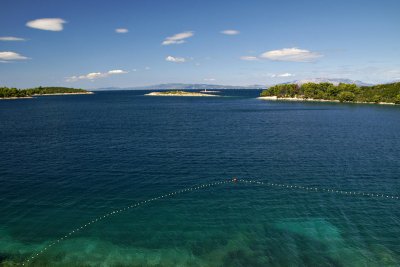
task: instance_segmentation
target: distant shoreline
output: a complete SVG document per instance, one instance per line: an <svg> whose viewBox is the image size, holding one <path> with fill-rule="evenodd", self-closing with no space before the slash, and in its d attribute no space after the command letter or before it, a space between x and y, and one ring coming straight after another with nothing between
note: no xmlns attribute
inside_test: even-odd
<svg viewBox="0 0 400 267"><path fill-rule="evenodd" d="M258 97L258 99L269 101L290 101L309 102L322 102L341 103L346 103L365 104L372 104L391 105L396 105L395 103L383 102L365 102L353 101L341 102L338 100L315 99L311 98L305 98L291 97L287 97L267 96L261 96L263 97Z"/></svg>
<svg viewBox="0 0 400 267"><path fill-rule="evenodd" d="M94 94L94 92L88 91L86 92L81 92L67 93L63 93L45 94L33 94L32 96L14 97L0 97L0 100L10 100L27 99L32 99L39 96L52 96L69 95L77 95L90 94Z"/></svg>
<svg viewBox="0 0 400 267"><path fill-rule="evenodd" d="M43 94L35 94L32 96L45 96L60 95L74 95L89 94L94 94L94 92L90 91L86 91L88 92L79 92L63 93L59 93Z"/></svg>
<svg viewBox="0 0 400 267"><path fill-rule="evenodd" d="M0 100L10 100L25 99L31 99L35 97L29 96L25 96L23 97L0 97Z"/></svg>

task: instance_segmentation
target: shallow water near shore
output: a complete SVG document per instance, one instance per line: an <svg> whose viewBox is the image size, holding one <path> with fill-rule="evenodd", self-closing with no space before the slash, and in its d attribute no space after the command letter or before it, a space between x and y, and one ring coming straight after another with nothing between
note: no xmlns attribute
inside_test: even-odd
<svg viewBox="0 0 400 267"><path fill-rule="evenodd" d="M198 185L237 177L260 181L400 196L400 107L394 106L299 102L276 102L258 100L259 90L223 90L220 98L172 97L145 97L146 91L97 92L92 95L52 96L0 102L0 267L22 262L69 232L102 215L160 195ZM227 183L150 202L95 223L55 245L35 258L28 266L400 266L400 200L313 192L243 183Z"/></svg>

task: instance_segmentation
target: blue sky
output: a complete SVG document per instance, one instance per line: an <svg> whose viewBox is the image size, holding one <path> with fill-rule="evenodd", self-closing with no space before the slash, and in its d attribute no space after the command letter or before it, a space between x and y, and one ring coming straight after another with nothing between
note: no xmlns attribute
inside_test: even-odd
<svg viewBox="0 0 400 267"><path fill-rule="evenodd" d="M180 1L158 0L112 1L2 0L0 4L2 11L0 18L0 85L22 87L44 86L48 85L93 88L114 86L125 87L175 82L243 85L256 84L272 84L295 80L321 77L354 79L372 83L400 80L400 1L394 0L370 1L366 0L326 1L230 1L185 0Z"/></svg>

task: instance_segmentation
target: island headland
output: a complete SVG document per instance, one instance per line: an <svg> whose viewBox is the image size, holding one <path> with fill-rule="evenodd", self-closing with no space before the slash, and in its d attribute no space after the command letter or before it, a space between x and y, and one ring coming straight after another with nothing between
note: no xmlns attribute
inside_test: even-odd
<svg viewBox="0 0 400 267"><path fill-rule="evenodd" d="M301 101L335 102L363 103L370 104L382 104L391 105L400 104L400 82L387 84L382 84L370 86L358 86L355 84L350 84L340 83L337 85L325 82L323 83L305 83L301 85L295 84L282 84L273 86L263 91L260 95L259 99L268 100Z"/></svg>
<svg viewBox="0 0 400 267"><path fill-rule="evenodd" d="M88 94L93 94L93 92L82 89L71 88L63 87L41 87L25 89L21 89L4 87L0 87L0 99L15 99L32 98L36 96L55 95L65 95Z"/></svg>

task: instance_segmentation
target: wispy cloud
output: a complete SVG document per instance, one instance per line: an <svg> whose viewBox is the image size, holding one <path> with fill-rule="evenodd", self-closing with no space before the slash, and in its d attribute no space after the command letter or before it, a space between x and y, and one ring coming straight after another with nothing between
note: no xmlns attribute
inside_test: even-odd
<svg viewBox="0 0 400 267"><path fill-rule="evenodd" d="M237 30L233 30L231 29L229 30L224 30L219 33L221 33L227 35L237 35L241 33Z"/></svg>
<svg viewBox="0 0 400 267"><path fill-rule="evenodd" d="M128 29L124 28L119 28L115 29L115 32L118 33L127 33L130 31Z"/></svg>
<svg viewBox="0 0 400 267"><path fill-rule="evenodd" d="M276 75L279 77L290 77L295 76L293 74L289 73L283 73L281 74Z"/></svg>
<svg viewBox="0 0 400 267"><path fill-rule="evenodd" d="M143 69L148 70L152 69L151 68L147 66Z"/></svg>
<svg viewBox="0 0 400 267"><path fill-rule="evenodd" d="M214 81L217 79L213 78L204 78L204 81L211 82L209 81Z"/></svg>
<svg viewBox="0 0 400 267"><path fill-rule="evenodd" d="M127 73L127 71L121 70L111 70L107 72L107 73L111 75L114 74L123 74Z"/></svg>
<svg viewBox="0 0 400 267"><path fill-rule="evenodd" d="M260 55L260 58L266 59L274 61L280 61L301 62L312 62L323 56L321 54L317 52L313 52L305 49L293 48L282 48L284 49L267 51Z"/></svg>
<svg viewBox="0 0 400 267"><path fill-rule="evenodd" d="M164 59L167 61L177 63L182 63L186 62L186 59L182 57L178 57L168 56Z"/></svg>
<svg viewBox="0 0 400 267"><path fill-rule="evenodd" d="M255 56L241 56L240 58L241 60L250 61L255 61L259 60L259 58Z"/></svg>
<svg viewBox="0 0 400 267"><path fill-rule="evenodd" d="M279 77L277 78L287 77L291 77L296 75L289 73L282 73L280 74L270 74L267 76L274 78Z"/></svg>
<svg viewBox="0 0 400 267"><path fill-rule="evenodd" d="M6 36L4 37L0 37L0 41L25 41L26 39L18 37Z"/></svg>
<svg viewBox="0 0 400 267"><path fill-rule="evenodd" d="M33 28L42 30L55 31L62 31L63 29L63 24L67 22L66 21L60 18L41 18L43 19L38 19L30 21L26 23L26 26Z"/></svg>
<svg viewBox="0 0 400 267"><path fill-rule="evenodd" d="M191 31L187 31L185 32L179 33L172 36L166 38L162 43L162 45L180 44L187 42L184 40L191 37L195 34Z"/></svg>
<svg viewBox="0 0 400 267"><path fill-rule="evenodd" d="M111 70L107 72L95 72L89 73L85 75L74 76L68 77L66 79L67 82L74 82L80 80L94 80L99 78L103 78L111 76L111 75L124 74L128 73L127 71L121 70Z"/></svg>
<svg viewBox="0 0 400 267"><path fill-rule="evenodd" d="M0 62L5 63L14 61L19 60L25 60L29 59L29 58L19 54L19 53L14 52L10 51L3 51L5 52L0 52Z"/></svg>

